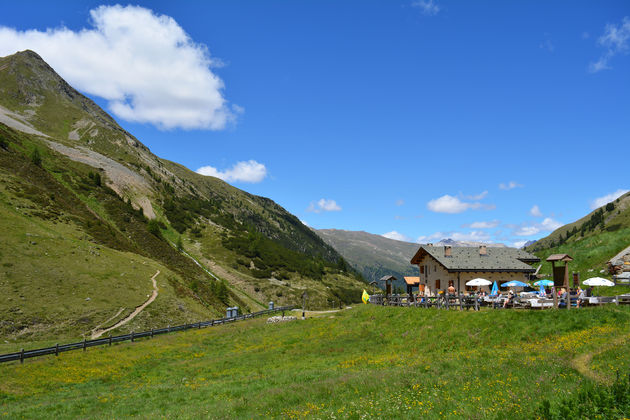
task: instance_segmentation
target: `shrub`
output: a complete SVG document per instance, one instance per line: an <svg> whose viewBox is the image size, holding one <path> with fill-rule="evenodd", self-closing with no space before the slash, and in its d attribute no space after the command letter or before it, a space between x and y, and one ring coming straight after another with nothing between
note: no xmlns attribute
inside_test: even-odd
<svg viewBox="0 0 630 420"><path fill-rule="evenodd" d="M94 184L95 185L100 187L102 183L100 173L96 172L90 172L88 175L88 176L92 181Z"/></svg>
<svg viewBox="0 0 630 420"><path fill-rule="evenodd" d="M155 220L150 220L147 225L147 229L150 233L159 238L162 238L162 233L161 231L159 222Z"/></svg>
<svg viewBox="0 0 630 420"><path fill-rule="evenodd" d="M38 148L35 148L32 152L30 156L30 158L33 164L34 164L37 166L41 167L42 163L42 159L39 151Z"/></svg>
<svg viewBox="0 0 630 420"><path fill-rule="evenodd" d="M546 419L591 418L628 418L630 415L630 379L628 376L620 379L618 375L616 380L611 386L598 385L590 383L569 397L556 401L552 404L549 400L545 399L540 403L536 411L539 418Z"/></svg>

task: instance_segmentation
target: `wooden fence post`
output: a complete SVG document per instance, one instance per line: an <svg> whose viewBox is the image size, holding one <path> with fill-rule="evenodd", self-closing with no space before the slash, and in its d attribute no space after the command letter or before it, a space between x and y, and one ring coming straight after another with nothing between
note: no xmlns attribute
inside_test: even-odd
<svg viewBox="0 0 630 420"><path fill-rule="evenodd" d="M134 331L131 331L131 342L134 342Z"/></svg>
<svg viewBox="0 0 630 420"><path fill-rule="evenodd" d="M20 361L22 365L24 361L24 350L22 347L20 355Z"/></svg>
<svg viewBox="0 0 630 420"><path fill-rule="evenodd" d="M55 347L55 356L58 356L59 352L59 344L57 343Z"/></svg>
<svg viewBox="0 0 630 420"><path fill-rule="evenodd" d="M154 334L154 330L152 327L150 337L153 338Z"/></svg>
<svg viewBox="0 0 630 420"><path fill-rule="evenodd" d="M86 349L86 339L84 336L83 345L83 350L85 353Z"/></svg>
<svg viewBox="0 0 630 420"><path fill-rule="evenodd" d="M109 336L108 345L111 346L112 344L112 338L110 334Z"/></svg>

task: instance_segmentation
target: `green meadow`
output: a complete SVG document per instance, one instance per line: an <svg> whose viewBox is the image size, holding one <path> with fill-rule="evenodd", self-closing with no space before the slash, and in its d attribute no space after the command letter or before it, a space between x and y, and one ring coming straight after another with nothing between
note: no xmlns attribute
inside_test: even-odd
<svg viewBox="0 0 630 420"><path fill-rule="evenodd" d="M604 418L630 416L630 390L625 386L619 395L611 391L619 371L623 379L630 371L630 308L621 306L554 311L487 310L474 312L362 305L351 309L287 323L267 324L264 318L213 328L184 332L107 347L95 348L0 366L0 418L66 417L115 418L125 417L238 418L502 418L563 417L567 409L581 410L584 403ZM603 394L598 403L585 401L589 396Z"/></svg>

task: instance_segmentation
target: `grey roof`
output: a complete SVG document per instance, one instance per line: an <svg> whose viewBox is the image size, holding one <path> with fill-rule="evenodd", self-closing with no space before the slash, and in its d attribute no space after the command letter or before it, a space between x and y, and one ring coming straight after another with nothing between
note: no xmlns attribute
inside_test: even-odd
<svg viewBox="0 0 630 420"><path fill-rule="evenodd" d="M449 271L504 271L533 272L536 270L525 262L540 262L539 258L523 250L514 248L502 247L486 247L487 255L480 255L478 247L451 247L451 256L445 256L444 247L440 246L432 246L422 245L411 261L412 264L417 264L425 253L430 255Z"/></svg>

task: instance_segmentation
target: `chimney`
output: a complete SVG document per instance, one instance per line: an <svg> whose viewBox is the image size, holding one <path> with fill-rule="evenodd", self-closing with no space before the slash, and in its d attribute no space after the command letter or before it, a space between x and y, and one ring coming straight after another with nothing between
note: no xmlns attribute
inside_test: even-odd
<svg viewBox="0 0 630 420"><path fill-rule="evenodd" d="M444 256L447 257L451 257L452 255L452 247L453 246L448 245L444 246Z"/></svg>
<svg viewBox="0 0 630 420"><path fill-rule="evenodd" d="M484 256L487 255L487 249L486 245L480 245L479 248L479 254L480 256Z"/></svg>
<svg viewBox="0 0 630 420"><path fill-rule="evenodd" d="M433 243L427 243L426 246L433 246Z"/></svg>

